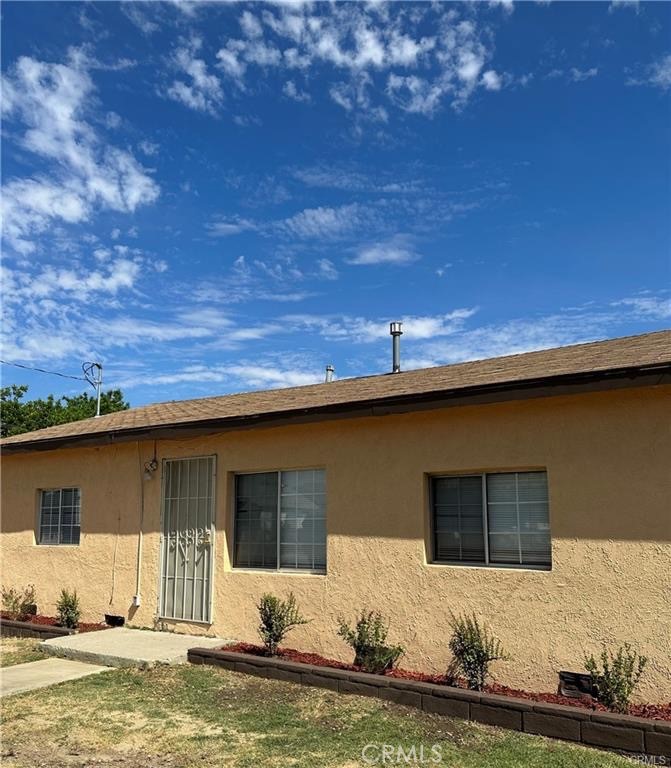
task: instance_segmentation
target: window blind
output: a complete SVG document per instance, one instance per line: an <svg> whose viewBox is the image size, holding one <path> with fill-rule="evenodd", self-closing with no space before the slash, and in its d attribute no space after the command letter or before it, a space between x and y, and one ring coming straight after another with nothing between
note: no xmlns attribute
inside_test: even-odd
<svg viewBox="0 0 671 768"><path fill-rule="evenodd" d="M545 472L525 472L493 474L487 476L487 496L489 531L489 547L490 563L512 563L536 565L550 565L551 550L548 510L547 481Z"/></svg>

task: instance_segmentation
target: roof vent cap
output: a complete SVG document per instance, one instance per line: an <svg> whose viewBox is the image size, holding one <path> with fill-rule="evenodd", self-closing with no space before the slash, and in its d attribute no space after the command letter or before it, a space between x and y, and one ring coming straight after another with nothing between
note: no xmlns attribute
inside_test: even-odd
<svg viewBox="0 0 671 768"><path fill-rule="evenodd" d="M401 373L400 360L400 337L403 333L402 328L402 323L397 321L390 323L390 334L392 337L392 351L393 355L392 368L392 373Z"/></svg>

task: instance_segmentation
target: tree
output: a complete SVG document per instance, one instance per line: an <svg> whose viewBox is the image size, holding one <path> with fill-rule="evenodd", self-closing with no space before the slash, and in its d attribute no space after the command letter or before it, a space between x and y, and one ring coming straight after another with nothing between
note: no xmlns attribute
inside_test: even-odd
<svg viewBox="0 0 671 768"><path fill-rule="evenodd" d="M5 437L60 424L76 421L95 416L96 410L96 397L85 392L72 397L64 396L57 398L51 394L45 399L22 401L29 388L25 385L11 385L0 389L0 436ZM124 399L121 389L114 389L101 393L101 415L128 409L129 405Z"/></svg>

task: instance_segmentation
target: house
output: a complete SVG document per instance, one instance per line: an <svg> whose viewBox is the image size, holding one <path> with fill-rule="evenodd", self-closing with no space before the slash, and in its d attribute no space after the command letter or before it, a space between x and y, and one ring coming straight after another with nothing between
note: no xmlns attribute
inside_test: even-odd
<svg viewBox="0 0 671 768"><path fill-rule="evenodd" d="M293 593L310 623L291 634L293 646L348 660L349 651L335 633L339 615L352 619L362 606L379 610L391 619L391 639L407 646L404 667L440 672L448 665L449 612L477 612L501 639L512 659L495 667L500 682L536 690L556 690L558 670L581 670L584 655L628 641L651 659L641 685L641 698L668 702L671 689L671 330L643 335L422 370L335 381L317 385L151 405L2 440L2 581L8 585L35 584L41 611L50 612L62 587L78 588L86 620L101 620L103 613L122 614L130 624L255 641L257 621L255 604L263 592Z"/></svg>

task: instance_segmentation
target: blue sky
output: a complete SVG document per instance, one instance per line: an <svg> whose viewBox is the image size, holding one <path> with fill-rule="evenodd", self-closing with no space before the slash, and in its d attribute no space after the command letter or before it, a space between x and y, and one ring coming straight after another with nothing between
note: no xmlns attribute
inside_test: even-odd
<svg viewBox="0 0 671 768"><path fill-rule="evenodd" d="M83 360L102 360L107 386L122 386L132 404L321 381L327 362L343 377L388 371L390 366L389 320L404 320L403 367L422 367L653 330L670 326L671 3L276 3L4 2L2 8L3 125L3 359L77 375ZM28 383L31 395L79 392L79 384L2 366L3 383Z"/></svg>

